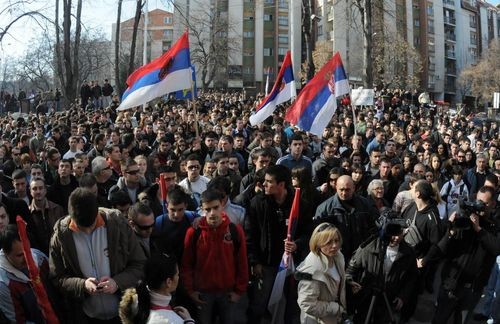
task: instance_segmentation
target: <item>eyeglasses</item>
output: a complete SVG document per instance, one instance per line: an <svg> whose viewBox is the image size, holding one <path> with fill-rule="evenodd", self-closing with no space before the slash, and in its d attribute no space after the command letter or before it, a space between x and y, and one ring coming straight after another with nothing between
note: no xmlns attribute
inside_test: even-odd
<svg viewBox="0 0 500 324"><path fill-rule="evenodd" d="M328 223L325 223L321 224L317 230L316 234L317 233L319 233L326 230L327 229L331 228L335 228L332 224Z"/></svg>
<svg viewBox="0 0 500 324"><path fill-rule="evenodd" d="M126 171L127 174L134 175L138 174L140 171L141 170L132 170L130 171Z"/></svg>
<svg viewBox="0 0 500 324"><path fill-rule="evenodd" d="M106 170L110 170L111 168L112 167L108 165L108 166L102 169L103 171Z"/></svg>
<svg viewBox="0 0 500 324"><path fill-rule="evenodd" d="M331 182L335 182L339 179L337 178L329 178L329 181Z"/></svg>
<svg viewBox="0 0 500 324"><path fill-rule="evenodd" d="M461 158L465 158L465 155L459 155L456 157Z"/></svg>
<svg viewBox="0 0 500 324"><path fill-rule="evenodd" d="M190 165L192 166L187 166L187 169L190 170L197 170L201 167L197 165Z"/></svg>
<svg viewBox="0 0 500 324"><path fill-rule="evenodd" d="M154 223L150 225L140 225L135 222L134 221L134 225L141 230L145 231L150 229L154 227L155 225L155 223Z"/></svg>

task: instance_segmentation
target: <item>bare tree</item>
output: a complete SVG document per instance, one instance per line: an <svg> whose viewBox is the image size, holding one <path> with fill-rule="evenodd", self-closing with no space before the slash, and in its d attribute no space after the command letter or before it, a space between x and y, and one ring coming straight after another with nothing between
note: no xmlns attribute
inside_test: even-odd
<svg viewBox="0 0 500 324"><path fill-rule="evenodd" d="M114 70L115 72L115 85L116 83L115 89L118 95L120 97L123 91L122 80L120 77L120 46L119 48L120 40L120 30L121 16L122 4L123 0L118 0L117 19L115 33L115 52L114 50L115 58L114 62L115 64Z"/></svg>
<svg viewBox="0 0 500 324"><path fill-rule="evenodd" d="M312 5L311 0L302 0L302 34L306 49L305 66L305 72L307 80L311 80L314 76L315 72L315 65L313 60L314 42L312 31Z"/></svg>
<svg viewBox="0 0 500 324"><path fill-rule="evenodd" d="M18 83L28 84L32 87L42 91L47 91L53 87L53 83L51 81L55 71L52 58L53 56L53 48L52 43L48 37L39 38L38 36L30 40L30 46L24 54L16 63L16 75Z"/></svg>
<svg viewBox="0 0 500 324"><path fill-rule="evenodd" d="M5 6L0 7L0 45L7 34L8 36L11 29L22 21L26 19L30 19L34 21L40 25L43 25L43 22L52 22L52 20L46 16L42 10L32 10L26 11L24 4L32 4L33 1L20 0L18 1L6 1Z"/></svg>
<svg viewBox="0 0 500 324"><path fill-rule="evenodd" d="M135 68L135 62L136 42L138 30L138 26L140 21L143 5L144 7L144 2L141 0L136 0L136 9L134 19L133 29L132 34L132 38L130 52L130 56L128 70L128 74L131 75ZM148 40L144 40L145 43ZM144 64L146 63L145 61Z"/></svg>

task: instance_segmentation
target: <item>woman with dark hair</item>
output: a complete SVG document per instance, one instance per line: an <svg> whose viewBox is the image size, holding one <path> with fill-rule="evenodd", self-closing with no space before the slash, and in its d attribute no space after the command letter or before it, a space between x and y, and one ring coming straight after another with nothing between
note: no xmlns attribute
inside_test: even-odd
<svg viewBox="0 0 500 324"><path fill-rule="evenodd" d="M403 171L405 175L405 181L413 172L414 165L418 163L418 160L415 154L415 153L409 151L405 151L402 156L403 166Z"/></svg>
<svg viewBox="0 0 500 324"><path fill-rule="evenodd" d="M442 162L443 162L449 159L449 152L446 144L444 143L440 143L442 144L438 144L437 149L437 153L436 153L439 157L441 161Z"/></svg>
<svg viewBox="0 0 500 324"><path fill-rule="evenodd" d="M195 323L187 309L181 306L171 307L170 302L173 294L177 288L179 280L179 271L177 263L174 256L170 256L166 254L155 254L146 263L144 269L144 280L139 282L136 288L130 288L126 290L120 303L119 312L120 318L124 324L163 323L186 323Z"/></svg>
<svg viewBox="0 0 500 324"><path fill-rule="evenodd" d="M442 168L442 162L438 154L435 153L431 155L429 162L429 170L433 173L433 177L434 181L432 181L437 183L438 188L442 188L443 184L447 181L446 177L444 175Z"/></svg>
<svg viewBox="0 0 500 324"><path fill-rule="evenodd" d="M318 205L323 201L321 196L319 192L313 186L311 182L312 177L311 172L308 168L304 167L296 167L291 170L292 186L295 188L301 188L301 201L305 202L305 206L301 206L301 211L303 207L304 208L302 212L304 213L313 215Z"/></svg>
<svg viewBox="0 0 500 324"><path fill-rule="evenodd" d="M329 171L327 179L327 183L322 184L318 189L320 191L321 195L321 200L323 201L331 197L336 194L336 182L338 178L344 174L341 168L333 168Z"/></svg>
<svg viewBox="0 0 500 324"><path fill-rule="evenodd" d="M355 193L364 196L362 197L366 197L366 192L368 184L368 178L366 174L365 170L362 165L358 164L353 164L351 168L351 177L354 183L355 187Z"/></svg>

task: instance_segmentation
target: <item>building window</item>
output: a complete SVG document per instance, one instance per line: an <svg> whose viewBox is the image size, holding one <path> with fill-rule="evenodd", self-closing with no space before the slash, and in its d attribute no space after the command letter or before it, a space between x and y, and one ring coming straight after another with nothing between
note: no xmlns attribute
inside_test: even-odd
<svg viewBox="0 0 500 324"><path fill-rule="evenodd" d="M433 35L434 31L434 20L430 19L428 21L428 33L432 33Z"/></svg>
<svg viewBox="0 0 500 324"><path fill-rule="evenodd" d="M264 48L264 51L263 49L264 56L272 56L273 54L273 49L271 48Z"/></svg>
<svg viewBox="0 0 500 324"><path fill-rule="evenodd" d="M278 36L278 42L281 44L288 44L288 36Z"/></svg>
<svg viewBox="0 0 500 324"><path fill-rule="evenodd" d="M264 14L264 21L272 21L272 15L268 14Z"/></svg>
<svg viewBox="0 0 500 324"><path fill-rule="evenodd" d="M323 25L319 25L317 29L317 34L318 36L322 36L323 34Z"/></svg>
<svg viewBox="0 0 500 324"><path fill-rule="evenodd" d="M268 4L274 4L274 0L265 0L265 3Z"/></svg>
<svg viewBox="0 0 500 324"><path fill-rule="evenodd" d="M281 26L288 26L288 17L286 16L279 16L278 19L278 24Z"/></svg>
<svg viewBox="0 0 500 324"><path fill-rule="evenodd" d="M417 47L420 45L420 37L418 36L414 36L414 46Z"/></svg>
<svg viewBox="0 0 500 324"><path fill-rule="evenodd" d="M432 16L434 15L433 4L430 2L428 2L427 7L427 12L428 16Z"/></svg>
<svg viewBox="0 0 500 324"><path fill-rule="evenodd" d="M286 55L287 50L288 50L287 48L279 47L278 50L278 54L281 55Z"/></svg>
<svg viewBox="0 0 500 324"><path fill-rule="evenodd" d="M476 32L470 32L470 43L473 45L477 45L477 36Z"/></svg>
<svg viewBox="0 0 500 324"><path fill-rule="evenodd" d="M476 15L471 15L469 16L470 26L472 28L476 28L477 26L477 22Z"/></svg>
<svg viewBox="0 0 500 324"><path fill-rule="evenodd" d="M171 23L172 25L172 17L164 17L164 24L170 25Z"/></svg>
<svg viewBox="0 0 500 324"><path fill-rule="evenodd" d="M243 52L243 55L246 56L254 56L254 54L253 50L247 50Z"/></svg>
<svg viewBox="0 0 500 324"><path fill-rule="evenodd" d="M420 22L419 19L415 19L414 21L414 25L415 27L419 27L420 26Z"/></svg>
<svg viewBox="0 0 500 324"><path fill-rule="evenodd" d="M246 31L248 32L243 32L243 37L246 38L253 38L254 36L254 32L252 31Z"/></svg>
<svg viewBox="0 0 500 324"><path fill-rule="evenodd" d="M251 20L249 21L254 20L254 17L252 16L246 16L245 15L244 20Z"/></svg>
<svg viewBox="0 0 500 324"><path fill-rule="evenodd" d="M164 30L163 33L163 37L167 39L172 39L173 37L173 30Z"/></svg>
<svg viewBox="0 0 500 324"><path fill-rule="evenodd" d="M477 61L477 49L475 48L469 48L469 54L471 58L474 63Z"/></svg>

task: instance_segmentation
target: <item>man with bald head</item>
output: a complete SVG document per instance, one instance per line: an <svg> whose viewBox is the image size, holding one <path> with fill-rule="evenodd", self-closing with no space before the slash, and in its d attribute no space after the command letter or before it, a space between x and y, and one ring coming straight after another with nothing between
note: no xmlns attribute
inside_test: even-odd
<svg viewBox="0 0 500 324"><path fill-rule="evenodd" d="M346 175L339 177L336 184L337 188L337 193L325 201L317 207L314 219L316 223L328 222L334 225L340 230L343 240L343 244L342 251L345 257L347 263L360 244L369 238L371 234L376 232L375 220L379 217L379 212L369 203L367 199L355 193L355 187L352 178Z"/></svg>

